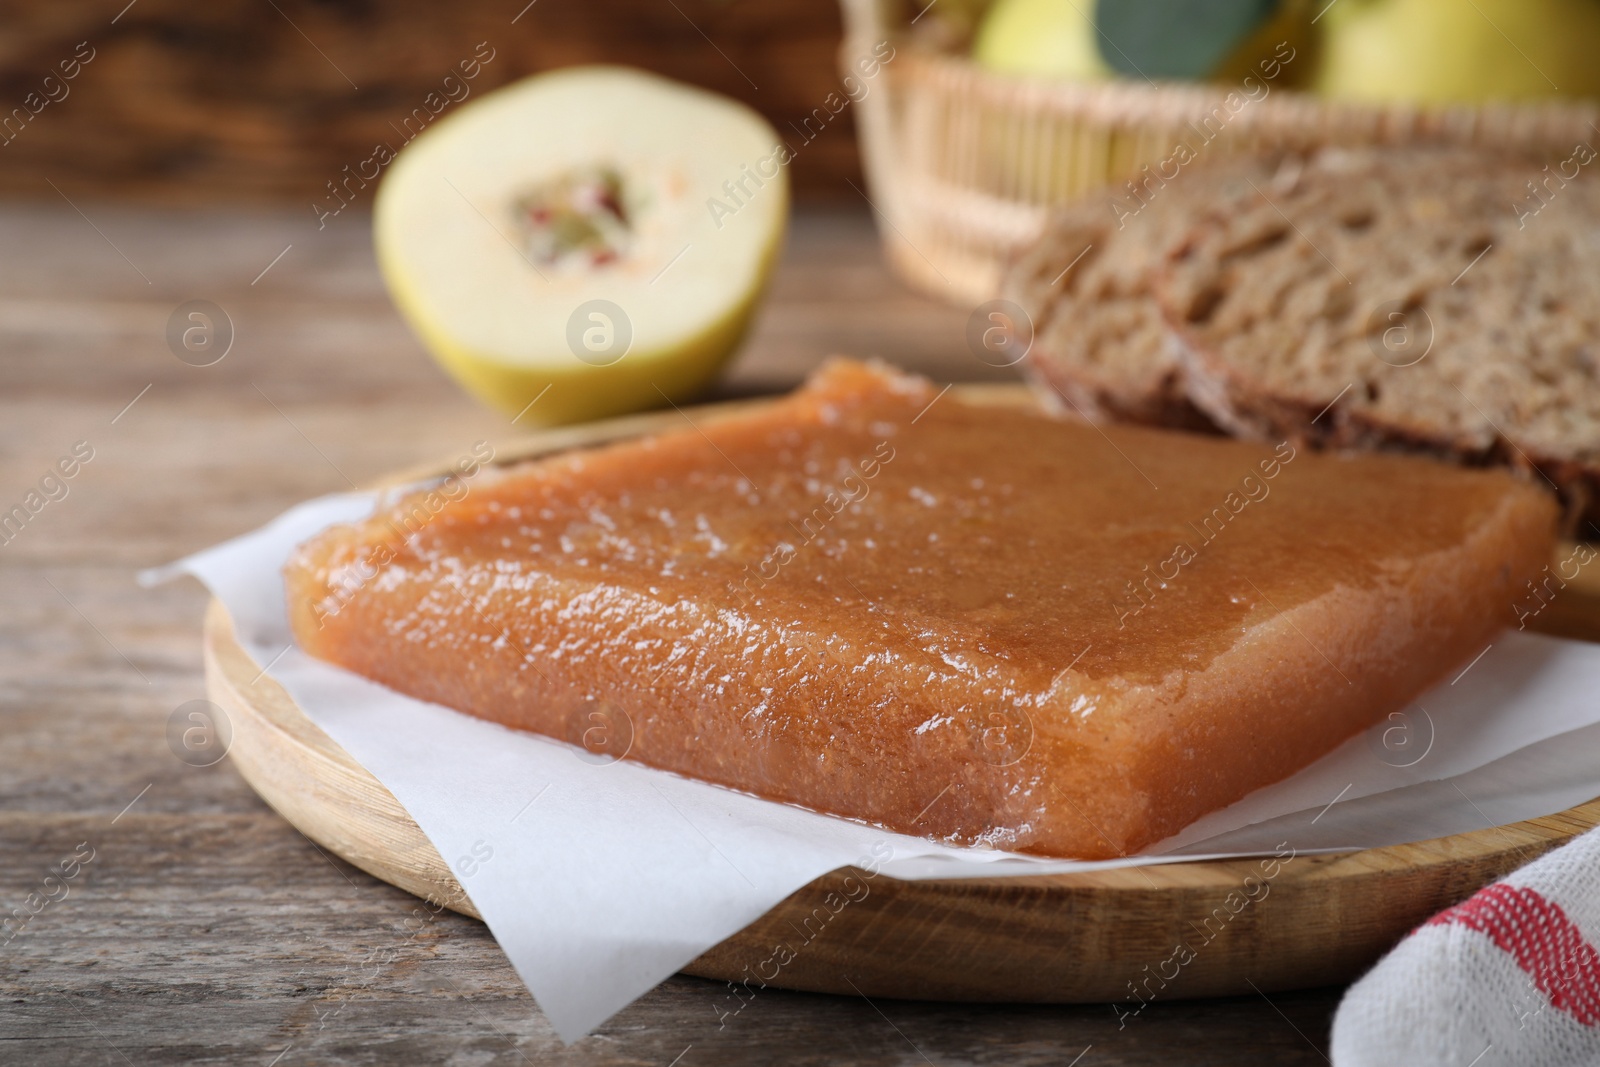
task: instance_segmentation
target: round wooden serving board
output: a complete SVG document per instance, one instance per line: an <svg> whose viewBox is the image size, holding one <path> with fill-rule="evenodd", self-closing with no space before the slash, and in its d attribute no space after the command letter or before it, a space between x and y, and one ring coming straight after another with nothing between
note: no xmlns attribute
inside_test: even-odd
<svg viewBox="0 0 1600 1067"><path fill-rule="evenodd" d="M1093 1002L1237 994L1324 985L1350 980L1428 916L1600 822L1600 799L1561 813L1473 833L1334 856L1299 855L1279 864L1263 892L1262 859L1192 862L1074 874L938 881L903 881L845 869L823 876L792 894L756 922L685 967L691 975L758 984L771 973L775 948L788 945L794 956L765 984L815 992L962 1001ZM213 601L204 624L205 661L209 696L227 712L232 729L231 758L254 790L306 836L385 882L477 916L450 869L392 794L313 723L239 645L224 607ZM504 463L683 425L686 416L699 425L746 404L640 416L545 433L496 457ZM1007 405L1032 404L1024 390L1008 387L960 387L965 399ZM443 472L443 468L404 472L384 484L401 484ZM1562 630L1588 629L1569 614ZM1579 590L1587 620L1594 600Z"/></svg>

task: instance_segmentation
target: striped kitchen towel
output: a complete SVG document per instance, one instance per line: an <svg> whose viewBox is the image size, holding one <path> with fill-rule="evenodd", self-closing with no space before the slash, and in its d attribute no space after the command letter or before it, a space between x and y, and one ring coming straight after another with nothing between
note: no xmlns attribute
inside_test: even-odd
<svg viewBox="0 0 1600 1067"><path fill-rule="evenodd" d="M1331 1034L1334 1067L1510 1067L1571 1067L1600 1064L1600 830L1595 830L1550 853L1439 914L1415 930L1348 991L1337 1012Z"/></svg>

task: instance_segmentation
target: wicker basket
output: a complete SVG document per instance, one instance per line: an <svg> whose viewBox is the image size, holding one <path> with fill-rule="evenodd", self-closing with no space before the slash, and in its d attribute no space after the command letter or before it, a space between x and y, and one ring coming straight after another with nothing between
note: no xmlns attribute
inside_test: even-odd
<svg viewBox="0 0 1600 1067"><path fill-rule="evenodd" d="M1216 85L1052 82L1001 75L980 68L964 56L934 52L907 33L904 10L892 0L841 0L846 22L841 69L859 78L857 65L887 40L896 50L855 106L864 168L887 257L895 272L915 287L954 302L972 304L993 297L1006 258L1038 235L1051 208L1113 183L1120 184L1172 155L1179 142L1197 143L1196 131L1222 104L1230 88ZM1424 140L1484 144L1561 158L1600 135L1600 105L1584 102L1430 108L1340 104L1289 89L1275 89L1237 111L1199 154L1203 157L1266 148L1304 149L1329 144L1410 143Z"/></svg>

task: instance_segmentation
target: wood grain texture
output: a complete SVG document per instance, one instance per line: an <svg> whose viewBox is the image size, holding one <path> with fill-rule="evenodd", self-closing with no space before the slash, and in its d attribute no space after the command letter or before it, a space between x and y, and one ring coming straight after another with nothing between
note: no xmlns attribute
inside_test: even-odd
<svg viewBox="0 0 1600 1067"><path fill-rule="evenodd" d="M1549 817L1445 838L1339 856L1291 856L1264 881L1262 861L1250 859L1018 878L904 882L843 869L817 879L687 967L687 973L734 983L761 982L759 968L783 944L796 956L770 981L785 989L911 999L1077 1003L1133 1000L1130 988L1172 996L1210 996L1279 991L1353 979L1425 918L1600 822L1600 800ZM476 916L460 883L393 796L312 722L236 641L226 609L213 600L204 624L208 692L235 726L231 759L258 793L308 836L366 871L419 896ZM495 458L499 465L680 428L686 416L702 428L755 402L635 416L543 433ZM951 395L1009 410L1035 404L1026 386L965 385ZM1153 984L1143 984L1183 943L1193 957ZM400 484L446 473L453 459L382 480ZM825 900L845 901L866 886L865 897L830 910Z"/></svg>
<svg viewBox="0 0 1600 1067"><path fill-rule="evenodd" d="M183 765L166 745L167 719L181 703L205 696L199 630L208 595L192 581L139 590L133 573L255 528L298 501L453 454L484 438L509 451L523 434L461 395L431 363L391 310L372 262L366 220L349 214L319 233L302 211L139 210L78 198L83 217L66 205L0 205L0 502L13 504L75 440L91 440L97 452L70 489L0 550L0 902L9 912L80 842L92 841L97 857L0 952L0 1061L45 1065L264 1064L436 1065L606 1065L815 1064L1064 1065L1092 1045L1079 1066L1320 1064L1339 988L1191 1002L1158 1000L1123 1028L1110 1006L957 1005L763 990L724 1026L727 986L686 976L669 980L584 1040L564 1049L481 924L446 911L418 918L416 899L319 850L259 800L228 760L207 769ZM867 213L805 213L798 221L750 343L722 383L724 397L787 389L829 351L879 356L942 380L1011 379L973 359L962 339L966 313L914 297L888 278ZM165 321L182 300L215 300L236 325L234 350L212 368L187 367L165 347Z"/></svg>
<svg viewBox="0 0 1600 1067"><path fill-rule="evenodd" d="M312 202L344 167L368 158L380 140L399 146L404 120L481 41L496 53L469 87L474 95L524 75L576 63L623 63L642 67L746 101L781 130L809 115L837 87L836 56L841 31L838 5L824 0L541 0L458 0L454 3L281 0L225 0L204 4L159 0L39 3L5 0L0 9L0 117L21 106L36 112L0 135L0 191L56 197L51 181L70 195L131 196L186 203L245 198ZM849 180L861 185L851 116L847 109L799 153L791 171L798 193L855 199ZM63 89L43 84L85 41L95 57ZM54 102L25 104L30 93L59 96Z"/></svg>

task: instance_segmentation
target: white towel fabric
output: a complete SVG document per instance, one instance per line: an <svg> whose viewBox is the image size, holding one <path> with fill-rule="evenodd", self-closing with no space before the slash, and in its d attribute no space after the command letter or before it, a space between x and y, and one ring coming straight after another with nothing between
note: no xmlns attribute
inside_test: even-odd
<svg viewBox="0 0 1600 1067"><path fill-rule="evenodd" d="M1406 938L1346 993L1333 1022L1332 1049L1334 1067L1574 1067L1600 1064L1600 874L1600 830L1595 830L1548 854L1430 919Z"/></svg>

